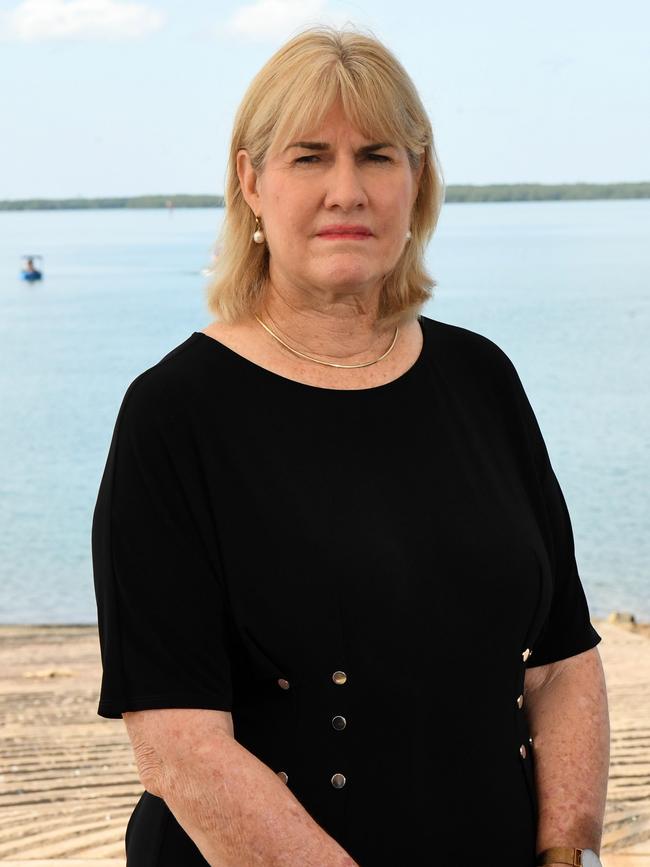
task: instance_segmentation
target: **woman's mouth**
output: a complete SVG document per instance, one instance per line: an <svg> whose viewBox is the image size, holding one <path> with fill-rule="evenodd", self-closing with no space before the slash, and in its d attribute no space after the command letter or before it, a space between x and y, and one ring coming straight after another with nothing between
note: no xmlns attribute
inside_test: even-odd
<svg viewBox="0 0 650 867"><path fill-rule="evenodd" d="M330 224L322 229L317 236L326 239L335 240L363 240L372 237L372 233L367 226L360 224Z"/></svg>

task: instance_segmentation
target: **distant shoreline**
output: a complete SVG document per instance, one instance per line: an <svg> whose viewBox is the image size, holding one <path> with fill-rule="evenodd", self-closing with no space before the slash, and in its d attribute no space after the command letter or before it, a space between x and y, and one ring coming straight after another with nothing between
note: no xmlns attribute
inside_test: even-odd
<svg viewBox="0 0 650 867"><path fill-rule="evenodd" d="M445 203L508 202L641 199L650 198L650 182L628 182L604 184L581 183L569 184L535 184L448 185L445 191ZM0 200L0 211L49 210L81 210L183 208L224 208L224 199L223 195L178 194L156 194L150 195L123 197L47 199L39 198L12 200Z"/></svg>

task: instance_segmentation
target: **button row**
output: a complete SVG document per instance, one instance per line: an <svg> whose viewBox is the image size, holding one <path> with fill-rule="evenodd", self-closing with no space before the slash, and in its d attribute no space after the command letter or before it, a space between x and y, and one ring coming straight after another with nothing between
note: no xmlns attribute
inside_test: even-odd
<svg viewBox="0 0 650 867"><path fill-rule="evenodd" d="M347 674L342 671L335 671L332 675L332 680L335 684L340 685L345 684L347 680ZM277 683L282 689L287 690L290 688L290 684L288 680L284 678L278 678Z"/></svg>
<svg viewBox="0 0 650 867"><path fill-rule="evenodd" d="M522 658L523 662L527 662L527 660L531 657L533 652L531 648L526 648L522 653ZM522 758L526 758L527 754L527 750L525 744L521 744L519 748L519 752ZM516 702L518 708L520 709L523 707L524 699L523 693L517 697ZM533 742L533 738L529 738L529 742L532 747Z"/></svg>
<svg viewBox="0 0 650 867"><path fill-rule="evenodd" d="M346 777L340 773L335 773L330 780L332 786L337 789L341 789L346 783ZM337 715L332 718L332 725L335 730L344 730L347 724L345 717ZM345 684L347 680L347 674L343 671L335 671L332 675L332 680L335 684L340 685ZM279 678L277 682L281 689L287 690L291 687L288 680L284 678ZM288 774L284 771L278 771L277 775L286 785L288 782Z"/></svg>
<svg viewBox="0 0 650 867"><path fill-rule="evenodd" d="M346 777L340 773L335 773L331 778L330 782L334 788L341 789L346 783ZM344 730L347 724L345 717L338 715L333 717L332 724L335 730ZM338 685L344 684L347 680L347 676L345 672L341 671L336 671L332 676L332 681Z"/></svg>

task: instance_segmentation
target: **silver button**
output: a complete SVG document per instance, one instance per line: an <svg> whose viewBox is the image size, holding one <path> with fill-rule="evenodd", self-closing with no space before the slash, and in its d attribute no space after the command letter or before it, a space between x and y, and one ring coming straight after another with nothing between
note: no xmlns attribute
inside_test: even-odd
<svg viewBox="0 0 650 867"><path fill-rule="evenodd" d="M289 681L283 678L279 678L277 682L280 687L285 690L289 689L290 686Z"/></svg>
<svg viewBox="0 0 650 867"><path fill-rule="evenodd" d="M519 749L520 754L522 758L526 758L526 754L527 754L526 748L524 744L522 744Z"/></svg>
<svg viewBox="0 0 650 867"><path fill-rule="evenodd" d="M529 737L529 743L532 747L533 745L533 738L531 737Z"/></svg>
<svg viewBox="0 0 650 867"><path fill-rule="evenodd" d="M337 730L341 730L345 729L346 725L346 719L342 716L338 715L332 718L332 723L333 727Z"/></svg>
<svg viewBox="0 0 650 867"><path fill-rule="evenodd" d="M523 694L521 695L519 695L517 699L517 706L520 710L522 708L524 699Z"/></svg>
<svg viewBox="0 0 650 867"><path fill-rule="evenodd" d="M346 683L347 677L346 673L342 671L335 671L332 676L333 682L338 685Z"/></svg>
<svg viewBox="0 0 650 867"><path fill-rule="evenodd" d="M522 655L523 661L526 662L530 656L531 656L532 652L529 648L527 648L523 651Z"/></svg>
<svg viewBox="0 0 650 867"><path fill-rule="evenodd" d="M283 771L279 771L278 773L277 771L277 776L286 784L288 781L288 777L287 773Z"/></svg>
<svg viewBox="0 0 650 867"><path fill-rule="evenodd" d="M340 789L346 784L346 779L344 775L340 773L335 773L331 778L331 783L334 788Z"/></svg>

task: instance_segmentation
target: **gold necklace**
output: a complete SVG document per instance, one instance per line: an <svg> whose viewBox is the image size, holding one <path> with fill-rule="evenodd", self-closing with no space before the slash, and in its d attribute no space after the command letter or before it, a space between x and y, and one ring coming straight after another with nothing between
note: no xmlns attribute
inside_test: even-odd
<svg viewBox="0 0 650 867"><path fill-rule="evenodd" d="M286 343L277 335L254 313L257 320L266 330L270 334L283 345L293 353L318 363L339 368L358 368L368 366L376 363L386 357L394 347L399 331L399 326L396 326L395 334L392 342L387 351L378 358L372 361L356 364L342 364L329 362L320 360L294 349Z"/></svg>

